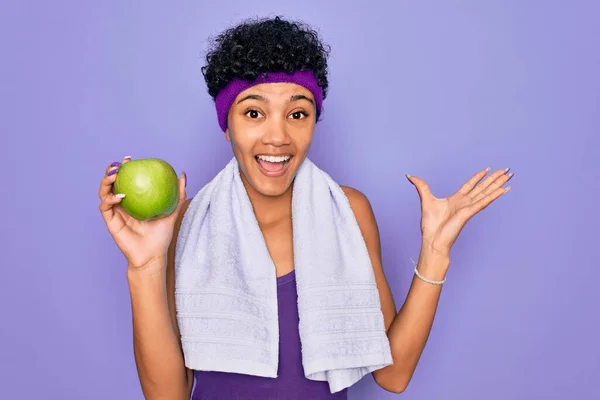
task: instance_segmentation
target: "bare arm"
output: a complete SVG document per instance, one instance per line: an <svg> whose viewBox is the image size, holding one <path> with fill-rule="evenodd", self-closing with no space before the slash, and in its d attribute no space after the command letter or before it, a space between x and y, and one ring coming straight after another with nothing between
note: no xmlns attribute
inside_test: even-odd
<svg viewBox="0 0 600 400"><path fill-rule="evenodd" d="M174 286L174 251L176 243L176 238L185 209L180 214L175 226L175 234L166 257L162 259L157 259L142 268L129 269L127 274L130 291L133 320L133 326L134 352L139 378L145 398L152 400L184 400L190 399L193 383L193 372L185 367L181 346L180 336L175 313Z"/></svg>
<svg viewBox="0 0 600 400"><path fill-rule="evenodd" d="M368 249L373 266L381 301L381 305L388 337L390 343L393 361L392 365L373 372L373 376L378 385L389 392L400 393L405 390L411 380L430 333L437 307L441 291L441 286L431 285L414 277L405 302L398 313L382 268L380 239L376 221L368 199L360 191L347 187L343 187L353 209ZM419 271L431 280L442 280L450 261L422 251L419 261Z"/></svg>
<svg viewBox="0 0 600 400"><path fill-rule="evenodd" d="M415 276L412 281L408 294L400 310L394 317L391 325L388 329L388 336L392 352L393 361L392 365L374 372L373 375L377 383L384 389L397 393L403 392L411 380L428 339L434 320L441 292L441 286L424 282ZM444 274L439 272L445 269L448 261L421 253L418 268L421 273L430 279L439 280L444 279Z"/></svg>

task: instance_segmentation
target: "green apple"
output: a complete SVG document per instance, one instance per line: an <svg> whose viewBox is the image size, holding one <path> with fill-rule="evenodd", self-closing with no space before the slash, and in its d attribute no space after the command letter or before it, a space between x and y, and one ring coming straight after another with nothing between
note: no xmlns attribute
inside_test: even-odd
<svg viewBox="0 0 600 400"><path fill-rule="evenodd" d="M134 218L143 221L156 219L170 215L175 210L179 200L179 181L176 173L172 166L165 161L157 158L135 159L120 165L113 187L114 194L122 193L126 195L119 203L125 211Z"/></svg>

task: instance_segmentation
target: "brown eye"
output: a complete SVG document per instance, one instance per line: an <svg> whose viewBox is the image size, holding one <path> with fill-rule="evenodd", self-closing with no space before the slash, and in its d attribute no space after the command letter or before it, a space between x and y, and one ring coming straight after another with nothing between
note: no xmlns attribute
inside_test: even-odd
<svg viewBox="0 0 600 400"><path fill-rule="evenodd" d="M258 111L256 110L248 110L246 113L247 116L254 119L259 118L260 115Z"/></svg>
<svg viewBox="0 0 600 400"><path fill-rule="evenodd" d="M292 119L301 119L307 116L307 114L305 112L301 111L297 111L291 114Z"/></svg>

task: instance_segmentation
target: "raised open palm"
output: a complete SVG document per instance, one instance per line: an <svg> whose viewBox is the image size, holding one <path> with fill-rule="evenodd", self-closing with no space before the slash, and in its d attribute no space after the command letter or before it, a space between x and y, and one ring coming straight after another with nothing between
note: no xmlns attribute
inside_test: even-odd
<svg viewBox="0 0 600 400"><path fill-rule="evenodd" d="M175 222L181 210L186 198L186 179L183 173L179 180L179 202L174 212L167 217L146 221L137 220L128 214L119 204L125 195L113 193L112 188L117 176L120 165L130 161L131 157L125 157L122 161L113 163L106 168L105 175L102 179L98 194L101 200L99 208L110 234L132 267L142 267L152 260L166 255L173 236Z"/></svg>
<svg viewBox="0 0 600 400"><path fill-rule="evenodd" d="M502 195L508 192L511 187L502 187L513 175L508 169L496 171L483 179L489 173L489 168L478 172L462 185L460 189L450 196L445 198L438 198L433 195L428 185L418 177L407 175L408 180L416 187L421 203L421 227L423 242L433 250L440 253L449 254L450 250L463 228L470 219Z"/></svg>

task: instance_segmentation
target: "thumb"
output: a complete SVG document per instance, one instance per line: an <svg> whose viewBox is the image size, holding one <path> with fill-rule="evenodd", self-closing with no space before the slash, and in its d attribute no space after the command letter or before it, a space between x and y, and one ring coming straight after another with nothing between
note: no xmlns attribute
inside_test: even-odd
<svg viewBox="0 0 600 400"><path fill-rule="evenodd" d="M186 195L187 180L187 176L185 172L182 172L179 182L179 189L180 191L178 208L181 208L185 202L187 194Z"/></svg>
<svg viewBox="0 0 600 400"><path fill-rule="evenodd" d="M433 197L429 187L425 181L418 177L409 175L410 174L406 174L407 179L414 185L416 189L421 200L427 200Z"/></svg>
<svg viewBox="0 0 600 400"><path fill-rule="evenodd" d="M182 209L186 201L186 192L187 180L187 176L185 172L182 172L182 173L179 178L179 198L177 206L174 213L173 214L174 217L178 216Z"/></svg>

